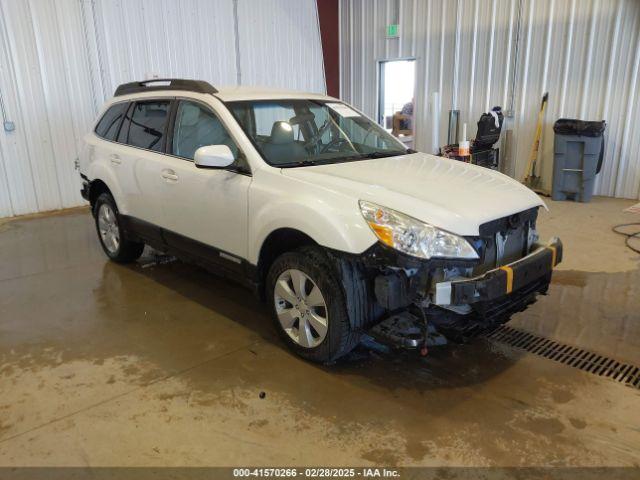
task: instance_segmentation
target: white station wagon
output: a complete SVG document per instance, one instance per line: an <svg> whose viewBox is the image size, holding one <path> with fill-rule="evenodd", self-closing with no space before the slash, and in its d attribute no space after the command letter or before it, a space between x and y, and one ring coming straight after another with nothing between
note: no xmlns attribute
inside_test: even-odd
<svg viewBox="0 0 640 480"><path fill-rule="evenodd" d="M426 346L428 331L434 328L449 338L461 339L494 329L547 291L554 266L562 260L562 245L558 239L539 245L535 226L538 208L544 205L536 194L513 179L489 169L410 150L365 115L341 101L324 95L235 87L219 90L204 81L173 79L127 83L117 87L114 98L107 102L93 131L85 137L80 163L84 197L90 202L100 242L107 256L117 262L132 262L140 256L145 244L247 284L270 305L275 325L286 342L299 356L328 363L351 351L367 331L390 332L392 328L377 328L393 319L396 330L390 336L404 346Z"/></svg>

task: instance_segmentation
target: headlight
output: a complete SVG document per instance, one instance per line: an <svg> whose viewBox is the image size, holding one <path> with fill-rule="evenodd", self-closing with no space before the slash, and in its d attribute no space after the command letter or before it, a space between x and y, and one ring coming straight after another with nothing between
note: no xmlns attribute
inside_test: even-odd
<svg viewBox="0 0 640 480"><path fill-rule="evenodd" d="M370 202L361 200L359 203L362 214L372 230L381 242L401 252L417 257L427 259L434 257L441 257L471 259L479 258L478 254L464 238L442 230L396 211L375 204Z"/></svg>

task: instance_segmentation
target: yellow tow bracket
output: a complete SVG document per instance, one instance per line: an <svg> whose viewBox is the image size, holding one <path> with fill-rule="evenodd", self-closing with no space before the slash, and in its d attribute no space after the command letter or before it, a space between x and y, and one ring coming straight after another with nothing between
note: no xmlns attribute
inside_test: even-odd
<svg viewBox="0 0 640 480"><path fill-rule="evenodd" d="M511 267L507 266L501 266L500 269L506 272L507 276L506 293L508 294L512 292L513 288L513 271Z"/></svg>
<svg viewBox="0 0 640 480"><path fill-rule="evenodd" d="M552 263L551 265L553 269L556 265L556 261L557 251L555 246L547 246L546 248L552 251Z"/></svg>

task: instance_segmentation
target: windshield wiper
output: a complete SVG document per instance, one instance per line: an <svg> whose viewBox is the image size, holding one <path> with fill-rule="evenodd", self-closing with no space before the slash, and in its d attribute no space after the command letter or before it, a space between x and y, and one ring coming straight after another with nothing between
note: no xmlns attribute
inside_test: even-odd
<svg viewBox="0 0 640 480"><path fill-rule="evenodd" d="M360 153L356 154L343 157L339 157L335 158L335 163L338 163L348 161L358 160L367 158L366 154L363 154Z"/></svg>
<svg viewBox="0 0 640 480"><path fill-rule="evenodd" d="M274 165L280 168L313 166L324 164L340 163L359 160L384 158L389 157L403 155L406 153L402 151L392 152L387 152L375 151L377 152L362 153L341 157L319 160L311 160L309 159Z"/></svg>
<svg viewBox="0 0 640 480"><path fill-rule="evenodd" d="M309 166L314 166L318 165L318 162L314 160L310 160L306 159L308 160L303 160L299 161L289 162L281 164L275 164L272 166L276 166L281 168L284 167L288 167Z"/></svg>
<svg viewBox="0 0 640 480"><path fill-rule="evenodd" d="M373 152L361 154L360 158L364 158L373 159L389 157L403 155L406 153L402 151L394 152L387 152L375 151L377 152Z"/></svg>
<svg viewBox="0 0 640 480"><path fill-rule="evenodd" d="M361 160L382 158L394 156L403 155L405 152L387 152L375 151L377 152L359 153L343 157L336 157L336 158L326 162L327 163L341 163L345 162Z"/></svg>

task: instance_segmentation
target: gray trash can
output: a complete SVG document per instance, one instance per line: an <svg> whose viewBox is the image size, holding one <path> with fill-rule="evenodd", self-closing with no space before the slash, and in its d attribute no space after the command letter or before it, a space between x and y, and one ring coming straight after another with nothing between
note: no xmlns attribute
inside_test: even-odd
<svg viewBox="0 0 640 480"><path fill-rule="evenodd" d="M554 125L555 138L554 145L554 162L552 200L570 200L584 202L589 202L592 196L596 174L601 170L604 152L604 132L606 125L605 121L584 121L573 119L559 119Z"/></svg>

